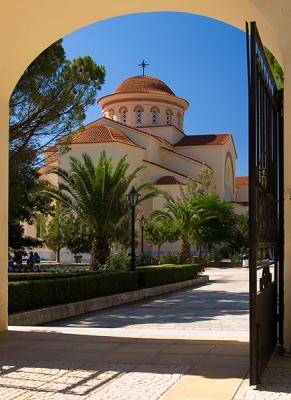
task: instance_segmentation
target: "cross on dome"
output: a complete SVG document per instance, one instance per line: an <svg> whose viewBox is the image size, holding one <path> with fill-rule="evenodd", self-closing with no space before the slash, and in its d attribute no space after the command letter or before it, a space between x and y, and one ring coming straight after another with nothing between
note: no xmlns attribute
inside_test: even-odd
<svg viewBox="0 0 291 400"><path fill-rule="evenodd" d="M149 64L145 62L147 61L143 60L142 61L140 64L137 65L140 66L142 68L143 72L143 76L146 75L144 74L145 70L145 69Z"/></svg>

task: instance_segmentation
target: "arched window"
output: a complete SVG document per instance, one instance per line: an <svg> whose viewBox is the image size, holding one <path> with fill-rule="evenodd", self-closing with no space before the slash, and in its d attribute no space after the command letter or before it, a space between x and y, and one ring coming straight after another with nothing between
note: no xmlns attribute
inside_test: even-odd
<svg viewBox="0 0 291 400"><path fill-rule="evenodd" d="M172 123L172 116L173 114L171 110L169 109L167 109L166 112L166 123L167 125L171 125Z"/></svg>
<svg viewBox="0 0 291 400"><path fill-rule="evenodd" d="M138 106L134 108L134 110L136 117L136 125L141 125L143 121L143 111L144 111L142 107L140 106Z"/></svg>
<svg viewBox="0 0 291 400"><path fill-rule="evenodd" d="M109 116L107 117L113 120L114 118L114 110L112 109L110 109L107 114Z"/></svg>
<svg viewBox="0 0 291 400"><path fill-rule="evenodd" d="M127 113L128 111L126 107L121 107L119 111L120 115L120 122L124 124L128 123L127 122Z"/></svg>
<svg viewBox="0 0 291 400"><path fill-rule="evenodd" d="M180 112L178 112L177 115L177 124L179 129L181 129L181 127L182 117Z"/></svg>
<svg viewBox="0 0 291 400"><path fill-rule="evenodd" d="M159 109L156 107L152 107L150 111L151 111L152 119L152 123L153 125L157 125L158 123L158 117Z"/></svg>
<svg viewBox="0 0 291 400"><path fill-rule="evenodd" d="M224 179L224 200L228 200L229 201L233 200L234 196L234 171L232 158L230 153L228 152L226 156L225 164Z"/></svg>

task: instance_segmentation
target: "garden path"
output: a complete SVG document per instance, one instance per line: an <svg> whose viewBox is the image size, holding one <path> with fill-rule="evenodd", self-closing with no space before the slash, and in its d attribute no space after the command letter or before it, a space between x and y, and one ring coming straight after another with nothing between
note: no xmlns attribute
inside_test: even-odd
<svg viewBox="0 0 291 400"><path fill-rule="evenodd" d="M51 326L37 327L10 327L9 335L0 335L0 400L18 399L59 400L149 400L232 399L248 370L248 271L240 268L230 269L220 269L210 268L205 272L211 276L209 284L199 287L185 289L159 297L81 316L73 319L60 321Z"/></svg>
<svg viewBox="0 0 291 400"><path fill-rule="evenodd" d="M291 398L291 359L282 357L274 360L267 370L259 390L248 387L247 375L248 367L248 270L240 268L226 269L208 268L206 272L210 277L209 284L191 289L185 289L153 299L121 306L67 320L60 321L53 326L35 327L10 327L9 334L0 334L0 400L195 400L270 400Z"/></svg>
<svg viewBox="0 0 291 400"><path fill-rule="evenodd" d="M248 296L248 269L240 268L208 268L205 273L210 276L210 283L197 288L188 288L154 298L99 311L49 324L51 326L75 328L93 328L96 332L105 333L108 329L121 332L154 333L173 334L173 330L178 335L193 337L194 336L248 338L248 311L249 307Z"/></svg>

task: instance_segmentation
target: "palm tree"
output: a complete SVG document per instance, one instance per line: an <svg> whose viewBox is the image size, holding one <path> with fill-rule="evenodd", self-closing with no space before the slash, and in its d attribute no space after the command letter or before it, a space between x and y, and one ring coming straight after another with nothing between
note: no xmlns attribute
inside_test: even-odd
<svg viewBox="0 0 291 400"><path fill-rule="evenodd" d="M237 252L241 251L242 252L248 252L249 244L249 217L248 213L244 213L246 214L237 215L236 218L236 224L233 235L231 237L228 241L228 242L233 250Z"/></svg>
<svg viewBox="0 0 291 400"><path fill-rule="evenodd" d="M53 169L49 172L55 174L61 179L58 188L52 188L48 191L52 198L56 200L65 207L72 211L75 216L85 225L92 236L91 261L91 269L95 270L105 263L110 253L110 240L114 238L115 231L126 219L129 210L127 198L127 194L133 181L145 167L141 166L137 167L133 172L128 173L129 165L126 160L126 156L122 157L114 167L112 158L103 151L100 156L98 163L95 166L93 161L88 154L83 154L82 161L70 156L70 167L69 171L63 169L59 167ZM152 197L156 196L161 193L153 184L146 183L136 188L140 192L147 192L139 198L139 202Z"/></svg>
<svg viewBox="0 0 291 400"><path fill-rule="evenodd" d="M191 242L193 234L193 220L194 220L192 203L188 201L179 200L175 201L170 199L164 207L166 211L157 211L152 214L155 216L157 216L162 219L169 220L175 223L179 232L181 240L181 254L183 258L187 260L191 259Z"/></svg>
<svg viewBox="0 0 291 400"><path fill-rule="evenodd" d="M193 229L192 238L196 241L198 249L201 251L201 244L207 247L209 254L212 250L214 245L231 240L235 232L237 223L237 218L233 210L233 204L228 201L221 200L217 194L213 193L208 195L199 197L192 204L193 220Z"/></svg>

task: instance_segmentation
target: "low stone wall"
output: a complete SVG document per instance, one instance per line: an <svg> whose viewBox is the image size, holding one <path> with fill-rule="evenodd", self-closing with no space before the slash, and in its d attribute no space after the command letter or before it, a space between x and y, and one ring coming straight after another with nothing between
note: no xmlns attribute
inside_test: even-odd
<svg viewBox="0 0 291 400"><path fill-rule="evenodd" d="M34 310L10 314L9 317L9 325L14 326L36 326L84 314L90 312L96 311L115 306L157 296L184 288L196 286L207 283L209 280L209 276L205 275L195 279L159 286L127 292L76 302L41 308Z"/></svg>

